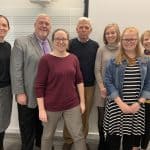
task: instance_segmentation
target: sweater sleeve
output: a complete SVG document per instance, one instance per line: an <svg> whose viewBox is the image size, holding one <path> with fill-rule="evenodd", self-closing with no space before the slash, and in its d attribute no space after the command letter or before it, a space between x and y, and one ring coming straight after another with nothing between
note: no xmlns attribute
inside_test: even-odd
<svg viewBox="0 0 150 150"><path fill-rule="evenodd" d="M11 79L12 87L13 94L16 94L25 93L25 91L24 86L25 88L24 81L24 71L23 73L24 69L23 70L24 66L24 52L22 44L23 43L22 40L18 39L16 39L14 43L14 46L11 53L10 68Z"/></svg>
<svg viewBox="0 0 150 150"><path fill-rule="evenodd" d="M40 61L38 66L37 77L36 75L35 86L35 93L37 98L44 97L45 95L45 91L47 84L49 71L48 62L46 59L46 56L43 56Z"/></svg>
<svg viewBox="0 0 150 150"><path fill-rule="evenodd" d="M95 75L97 83L102 82L103 82L102 75L102 66L103 68L102 63L102 51L100 48L97 52L96 57L95 64L95 68L94 72L95 70Z"/></svg>
<svg viewBox="0 0 150 150"><path fill-rule="evenodd" d="M77 57L76 58L76 77L75 75L76 80L75 78L76 84L78 84L83 82L83 77L80 69L80 65Z"/></svg>

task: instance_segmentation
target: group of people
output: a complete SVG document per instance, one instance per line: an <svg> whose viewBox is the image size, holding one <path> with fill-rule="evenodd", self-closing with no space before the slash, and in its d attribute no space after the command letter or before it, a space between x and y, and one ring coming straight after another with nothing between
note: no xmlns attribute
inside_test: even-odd
<svg viewBox="0 0 150 150"><path fill-rule="evenodd" d="M37 16L34 25L34 33L27 36L17 38L14 43L12 50L10 44L4 40L10 28L8 19L4 16L0 14L0 107L0 150L4 150L3 143L5 132L10 122L12 103L12 94L14 94L17 104L19 125L22 145L20 150L33 150L33 148L44 150L54 150L53 140L58 121L62 118L64 119L64 126L63 133L64 141L63 150L70 150L74 144L74 150L88 150L89 148L86 138L88 134L90 112L95 100L97 106L98 114L99 143L98 150L119 150L121 146L123 150L146 150L150 137L150 75L150 44L150 31L145 31L141 37L141 42L144 48L144 53L141 51L139 33L135 27L128 27L121 34L117 24L110 24L105 27L103 36L104 46L99 48L99 43L89 38L92 31L92 27L90 19L86 17L79 18L76 28L77 37L70 40L68 31L61 28L56 29L52 34L51 41L49 37L51 30L51 18L46 14L41 14Z"/></svg>
<svg viewBox="0 0 150 150"><path fill-rule="evenodd" d="M98 110L98 126L100 138L99 146L98 150L119 150L121 146L123 150L140 150L138 149L145 150L147 149L150 138L150 116L149 118L150 108L149 102L150 96L150 79L149 75L150 67L150 52L150 30L144 32L141 37L141 43L145 49L143 54L140 46L139 31L134 27L129 27L124 30L120 36L119 28L117 24L110 24L104 29L103 39L105 46L98 51L97 54L95 64L95 74L97 83L95 93L95 97Z"/></svg>

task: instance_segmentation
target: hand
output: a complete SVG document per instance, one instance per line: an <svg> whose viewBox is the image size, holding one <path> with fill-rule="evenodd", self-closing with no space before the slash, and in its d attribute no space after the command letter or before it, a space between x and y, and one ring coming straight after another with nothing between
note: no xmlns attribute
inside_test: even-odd
<svg viewBox="0 0 150 150"><path fill-rule="evenodd" d="M134 114L140 110L140 104L137 102L133 103L130 107L131 109L133 114Z"/></svg>
<svg viewBox="0 0 150 150"><path fill-rule="evenodd" d="M17 103L19 103L21 105L27 105L27 98L25 93L21 93L23 94L18 94L16 95L16 99Z"/></svg>
<svg viewBox="0 0 150 150"><path fill-rule="evenodd" d="M132 110L130 106L123 102L120 106L121 111L125 114L129 114L132 113Z"/></svg>
<svg viewBox="0 0 150 150"><path fill-rule="evenodd" d="M47 114L45 110L39 110L39 119L43 122L47 122L48 121Z"/></svg>
<svg viewBox="0 0 150 150"><path fill-rule="evenodd" d="M107 94L107 91L105 87L101 88L100 89L100 93L102 98L106 98Z"/></svg>
<svg viewBox="0 0 150 150"><path fill-rule="evenodd" d="M144 103L146 99L141 97L142 98L139 98L138 102L139 100L139 102L144 104Z"/></svg>
<svg viewBox="0 0 150 150"><path fill-rule="evenodd" d="M132 113L132 111L130 107L131 106L129 106L121 100L121 98L119 96L115 98L115 101L116 103L119 107L123 113L128 114Z"/></svg>
<svg viewBox="0 0 150 150"><path fill-rule="evenodd" d="M85 103L80 103L80 107L82 115L85 111Z"/></svg>

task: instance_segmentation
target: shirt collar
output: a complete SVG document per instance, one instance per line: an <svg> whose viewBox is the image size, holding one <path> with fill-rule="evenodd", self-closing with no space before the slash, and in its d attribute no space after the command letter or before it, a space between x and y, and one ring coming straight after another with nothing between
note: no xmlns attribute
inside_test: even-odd
<svg viewBox="0 0 150 150"><path fill-rule="evenodd" d="M42 44L44 42L48 42L48 39L42 40L35 34L36 37L39 43Z"/></svg>
<svg viewBox="0 0 150 150"><path fill-rule="evenodd" d="M79 39L81 38L77 37L78 41L81 41L79 42L84 43L88 42L89 41L89 37L86 41L86 42L83 42Z"/></svg>

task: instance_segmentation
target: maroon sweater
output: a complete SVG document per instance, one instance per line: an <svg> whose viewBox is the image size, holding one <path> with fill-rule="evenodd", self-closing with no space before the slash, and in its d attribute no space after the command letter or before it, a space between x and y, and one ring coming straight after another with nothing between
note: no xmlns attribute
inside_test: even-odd
<svg viewBox="0 0 150 150"><path fill-rule="evenodd" d="M62 58L63 57L58 57L48 54L44 56L43 56L40 61L39 63L37 75L35 83L35 90L36 96L37 98L44 97L44 103L46 110L51 111L61 111L72 108L78 105L79 105L79 96L77 91L77 87L76 85L82 82L83 82L82 75L80 69L78 60L76 56L72 54Z"/></svg>

